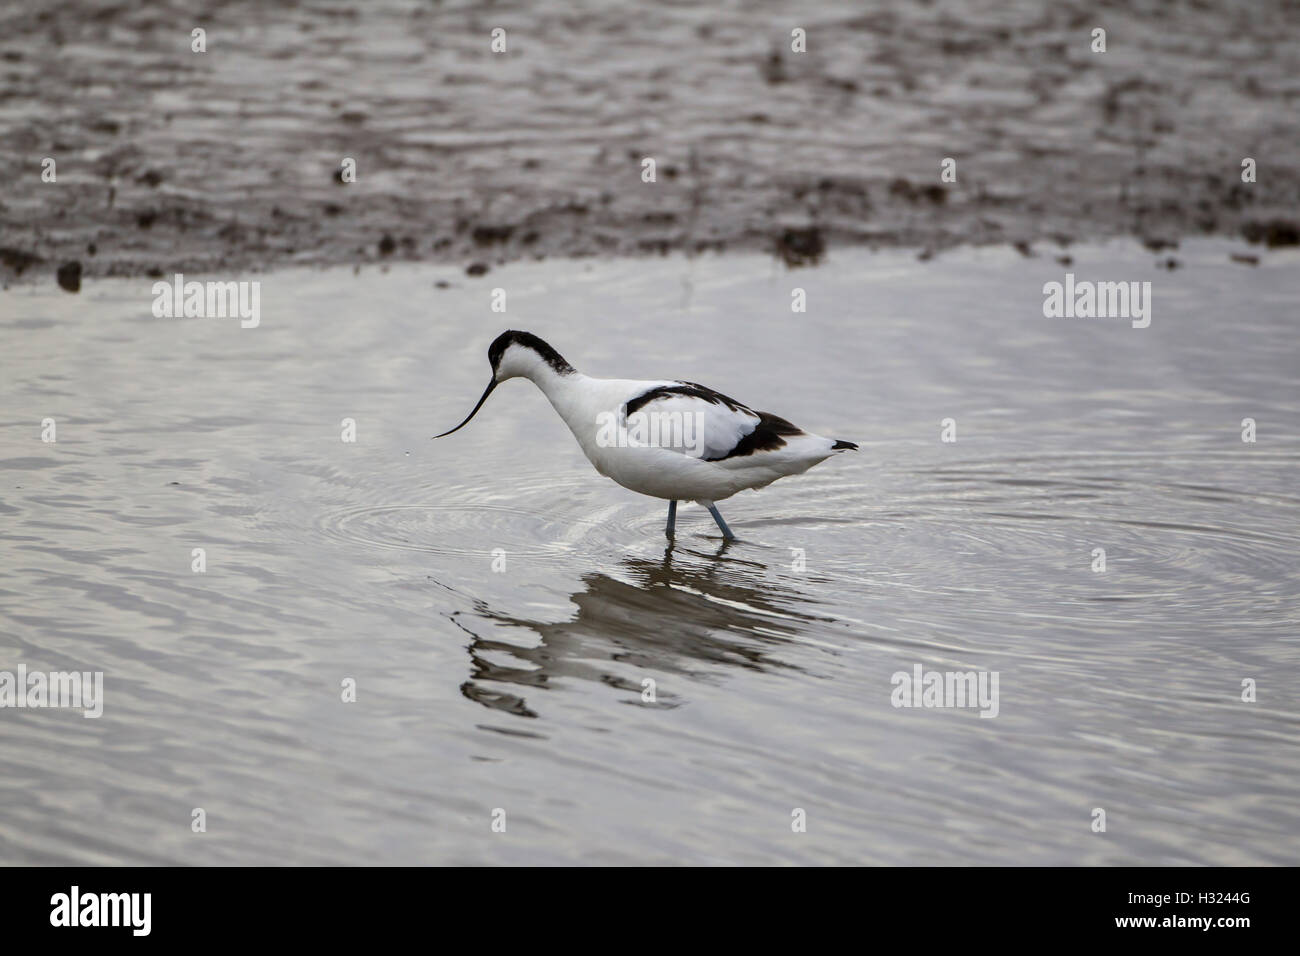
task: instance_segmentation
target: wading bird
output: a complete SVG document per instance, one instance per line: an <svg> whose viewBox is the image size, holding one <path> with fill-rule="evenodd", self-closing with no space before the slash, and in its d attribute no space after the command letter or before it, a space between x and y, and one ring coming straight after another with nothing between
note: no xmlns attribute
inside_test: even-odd
<svg viewBox="0 0 1300 956"><path fill-rule="evenodd" d="M596 471L633 491L669 501L666 535L674 537L677 500L693 500L708 509L726 540L735 537L714 504L743 490L763 487L782 477L801 473L838 452L858 449L857 444L808 434L779 416L755 410L710 388L684 381L645 381L592 378L577 371L550 345L531 333L511 330L498 335L487 352L493 376L479 401L464 421L435 439L454 433L470 421L499 384L514 377L527 377L542 391L571 431Z"/></svg>

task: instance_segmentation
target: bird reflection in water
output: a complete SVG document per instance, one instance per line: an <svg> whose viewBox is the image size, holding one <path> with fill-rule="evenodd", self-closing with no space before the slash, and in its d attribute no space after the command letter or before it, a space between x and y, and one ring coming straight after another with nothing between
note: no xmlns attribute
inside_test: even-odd
<svg viewBox="0 0 1300 956"><path fill-rule="evenodd" d="M773 655L818 617L795 609L806 601L797 591L773 581L761 563L724 559L727 543L714 556L702 555L704 562L675 562L671 546L660 560L636 558L622 561L620 577L594 572L583 575L583 588L570 597L578 612L571 620L549 623L508 616L476 600L473 617L458 611L451 619L470 636L471 674L460 689L466 697L485 706L526 717L538 717L525 698L525 693L553 689L561 679L574 678L599 682L641 697L641 677L674 674L707 681L727 667L761 670L799 669ZM473 628L478 619L534 631L541 640L528 647L479 635ZM657 706L676 706L681 697L657 691ZM629 670L641 673L634 681L625 675ZM617 669L602 667L602 660L619 665Z"/></svg>

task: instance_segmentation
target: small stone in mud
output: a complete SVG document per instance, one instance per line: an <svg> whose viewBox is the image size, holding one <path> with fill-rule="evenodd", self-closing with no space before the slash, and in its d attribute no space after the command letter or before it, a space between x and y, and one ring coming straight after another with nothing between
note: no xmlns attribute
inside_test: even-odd
<svg viewBox="0 0 1300 956"><path fill-rule="evenodd" d="M1275 219L1267 222L1248 222L1242 226L1242 235L1253 244L1262 241L1270 248L1300 245L1300 230L1295 223L1280 219Z"/></svg>
<svg viewBox="0 0 1300 956"><path fill-rule="evenodd" d="M381 239L378 244L378 250L380 254L385 256L390 255L396 250L396 243L394 239L391 235L386 233Z"/></svg>
<svg viewBox="0 0 1300 956"><path fill-rule="evenodd" d="M943 186L935 184L923 186L917 186L899 176L892 181L889 188L890 194L910 202L917 202L923 199L927 200L937 205L945 203L947 198L947 193Z"/></svg>
<svg viewBox="0 0 1300 956"><path fill-rule="evenodd" d="M87 246L87 255L94 256L97 252L97 247L94 242L90 242Z"/></svg>
<svg viewBox="0 0 1300 956"><path fill-rule="evenodd" d="M777 252L789 266L801 266L807 264L816 264L825 252L825 240L819 227L813 226L805 228L786 228L778 239Z"/></svg>
<svg viewBox="0 0 1300 956"><path fill-rule="evenodd" d="M1176 241L1152 237L1143 238L1143 243L1150 251L1157 252L1169 248L1177 248L1178 244Z"/></svg>
<svg viewBox="0 0 1300 956"><path fill-rule="evenodd" d="M151 228L157 217L157 212L153 210L147 210L138 214L136 218L136 222L138 227L143 230L147 230Z"/></svg>
<svg viewBox="0 0 1300 956"><path fill-rule="evenodd" d="M1181 265L1179 261L1172 257L1167 257L1166 259L1157 261L1157 267L1165 268L1167 270L1172 271L1176 269Z"/></svg>
<svg viewBox="0 0 1300 956"><path fill-rule="evenodd" d="M1259 256L1239 253L1234 253L1229 256L1232 261L1253 266L1259 265Z"/></svg>
<svg viewBox="0 0 1300 956"><path fill-rule="evenodd" d="M486 263L480 262L474 262L466 268L467 275L476 277L484 275L489 271L489 267Z"/></svg>
<svg viewBox="0 0 1300 956"><path fill-rule="evenodd" d="M81 283L82 267L80 261L74 260L62 264L58 269L56 275L59 286L68 292L73 293L79 292Z"/></svg>
<svg viewBox="0 0 1300 956"><path fill-rule="evenodd" d="M146 270L146 277L151 278L160 278L163 276L163 272L161 268L157 266L153 266Z"/></svg>
<svg viewBox="0 0 1300 956"><path fill-rule="evenodd" d="M514 232L514 226L501 226L479 225L474 228L471 234L473 241L479 245L487 245L506 242Z"/></svg>
<svg viewBox="0 0 1300 956"><path fill-rule="evenodd" d="M1023 257L1030 258L1035 256L1031 244L1027 241L1021 240L1013 243L1013 246Z"/></svg>
<svg viewBox="0 0 1300 956"><path fill-rule="evenodd" d="M324 213L328 216L337 216L343 211L343 207L335 203L326 203L323 208Z"/></svg>
<svg viewBox="0 0 1300 956"><path fill-rule="evenodd" d="M155 188L161 184L164 178L163 174L157 170L151 169L142 174L137 178L137 182L148 186L151 188Z"/></svg>
<svg viewBox="0 0 1300 956"><path fill-rule="evenodd" d="M1068 255L1062 255L1057 257L1056 261L1063 266L1069 266L1073 264L1073 257Z"/></svg>
<svg viewBox="0 0 1300 956"><path fill-rule="evenodd" d="M441 289L446 289L450 287L450 283L445 280L439 280L435 282L435 287Z"/></svg>
<svg viewBox="0 0 1300 956"><path fill-rule="evenodd" d="M764 62L760 67L760 71L766 82L773 85L786 82L788 78L785 68L785 64L780 50L773 48Z"/></svg>
<svg viewBox="0 0 1300 956"><path fill-rule="evenodd" d="M15 275L21 275L27 268L41 262L40 257L15 248L0 248L0 263L14 271Z"/></svg>

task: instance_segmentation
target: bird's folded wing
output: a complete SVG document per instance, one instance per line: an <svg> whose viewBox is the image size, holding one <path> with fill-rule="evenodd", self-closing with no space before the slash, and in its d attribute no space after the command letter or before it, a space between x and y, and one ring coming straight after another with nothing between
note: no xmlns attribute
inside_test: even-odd
<svg viewBox="0 0 1300 956"><path fill-rule="evenodd" d="M623 406L621 420L629 429L641 428L644 434L655 436L657 445L709 461L717 461L785 445L781 435L801 434L799 429L779 417L756 411L707 387L687 382L674 382L655 386L627 401Z"/></svg>

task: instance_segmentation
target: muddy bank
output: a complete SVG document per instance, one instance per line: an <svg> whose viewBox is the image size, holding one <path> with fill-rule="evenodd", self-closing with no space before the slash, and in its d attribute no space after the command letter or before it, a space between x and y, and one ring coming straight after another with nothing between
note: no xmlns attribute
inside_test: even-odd
<svg viewBox="0 0 1300 956"><path fill-rule="evenodd" d="M213 1L199 14L181 3L38 5L4 14L0 34L0 174L11 187L0 201L0 276L77 286L83 277L259 270L282 265L401 260L454 261L481 272L518 258L761 248L802 265L845 243L938 249L960 243L1052 243L1131 233L1156 245L1193 234L1243 234L1264 246L1295 244L1300 195L1297 164L1300 18L1292 4L1118 4L1093 13L1091 4L930 3L890 12L848 12L838 4L747 4L743 10L576 0L469 8L444 3L260 4ZM807 53L790 53L790 30L807 31ZM956 183L939 182L943 158L956 158ZM1258 182L1241 182L1242 158L1257 160ZM1093 28L1107 29L1107 52L1091 52ZM506 53L489 49L494 27L506 29ZM356 182L339 182L344 157L356 161ZM191 30L205 29L207 52L191 52ZM645 157L656 159L656 183L641 181ZM57 181L41 181L44 159L56 161Z"/></svg>

